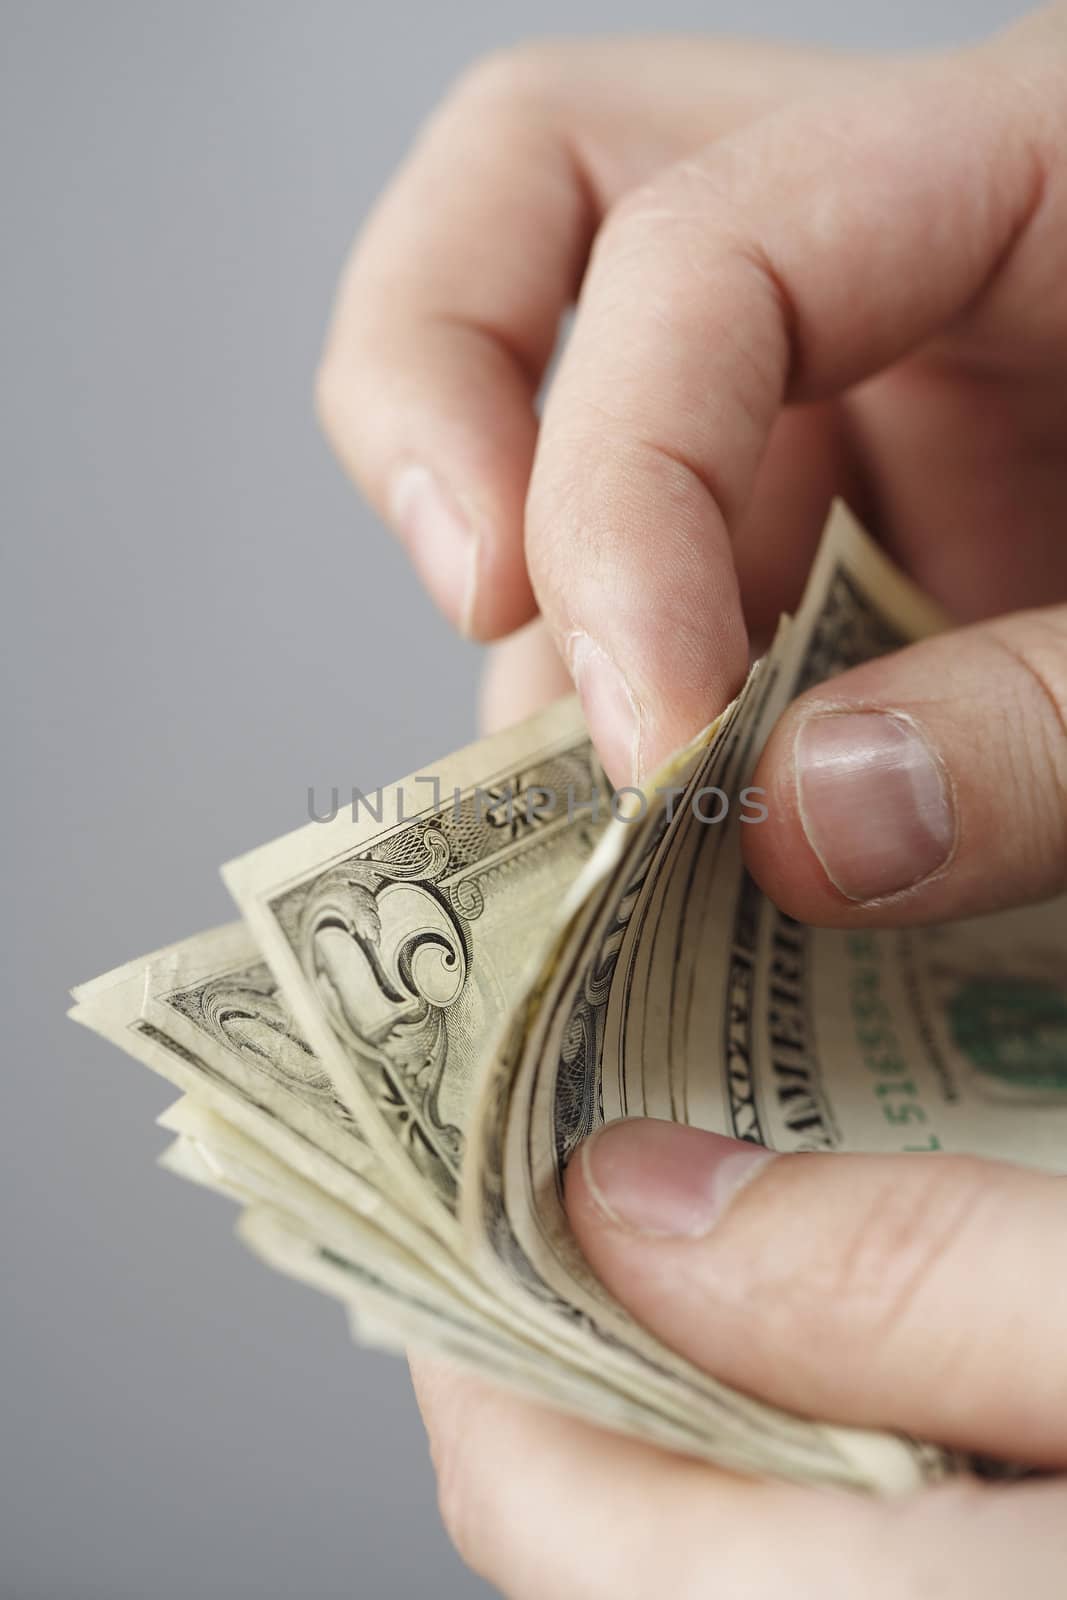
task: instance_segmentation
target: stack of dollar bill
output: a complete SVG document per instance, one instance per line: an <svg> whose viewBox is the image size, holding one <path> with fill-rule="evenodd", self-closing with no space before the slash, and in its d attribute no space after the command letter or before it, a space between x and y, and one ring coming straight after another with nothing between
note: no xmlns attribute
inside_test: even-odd
<svg viewBox="0 0 1067 1600"><path fill-rule="evenodd" d="M793 1417L715 1381L661 1345L606 1296L574 1247L561 1202L564 1167L577 1144L605 1120L634 1115L675 1119L781 1150L966 1151L1067 1170L1067 905L1063 902L946 927L876 933L808 929L777 910L743 870L741 837L763 812L750 780L764 738L787 702L813 683L937 628L938 614L835 507L803 602L733 705L641 792L608 789L572 700L236 861L224 871L243 919L132 963L75 990L74 1015L171 1080L183 1094L160 1121L175 1135L162 1163L239 1201L241 1237L271 1265L340 1298L361 1341L432 1349L559 1409L737 1469L893 1493L960 1469L962 1462L932 1444Z"/></svg>

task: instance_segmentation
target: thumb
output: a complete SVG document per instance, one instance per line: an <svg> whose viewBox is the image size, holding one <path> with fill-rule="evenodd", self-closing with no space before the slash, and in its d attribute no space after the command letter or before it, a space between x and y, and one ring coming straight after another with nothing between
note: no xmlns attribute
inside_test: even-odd
<svg viewBox="0 0 1067 1600"><path fill-rule="evenodd" d="M728 1383L790 1409L840 1422L893 1428L963 1448L1044 1465L1067 1465L1067 1279L1047 1267L1061 1257L1067 1230L1067 1185L1060 1179L995 1163L945 1156L775 1155L763 1149L675 1123L633 1119L609 1124L588 1141L567 1171L567 1211L579 1245L602 1282L637 1319L675 1350Z"/></svg>
<svg viewBox="0 0 1067 1600"><path fill-rule="evenodd" d="M805 922L828 925L898 925L956 918L1057 894L1067 886L1067 607L1009 616L923 642L894 655L872 661L806 693L789 708L772 732L753 781L767 790L767 821L745 831L746 862L761 886L781 908Z"/></svg>

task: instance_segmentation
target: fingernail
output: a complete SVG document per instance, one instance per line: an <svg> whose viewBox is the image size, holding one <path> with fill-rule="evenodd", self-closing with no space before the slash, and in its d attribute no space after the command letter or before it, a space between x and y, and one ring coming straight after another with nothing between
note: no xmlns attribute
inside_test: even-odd
<svg viewBox="0 0 1067 1600"><path fill-rule="evenodd" d="M583 1146L580 1158L587 1188L608 1222L642 1234L660 1237L701 1237L709 1231L742 1188L774 1158L774 1153L764 1148L667 1121L632 1119L609 1123Z"/></svg>
<svg viewBox="0 0 1067 1600"><path fill-rule="evenodd" d="M568 661L590 733L610 778L617 784L631 784L639 774L641 721L639 706L619 669L607 654L584 632L574 632L567 641Z"/></svg>
<svg viewBox="0 0 1067 1600"><path fill-rule="evenodd" d="M407 464L395 475L389 497L390 517L418 573L438 606L466 636L472 633L478 585L479 539L452 499L432 473L419 464Z"/></svg>
<svg viewBox="0 0 1067 1600"><path fill-rule="evenodd" d="M800 818L810 844L831 881L848 899L858 902L875 900L915 886L934 873L949 859L955 845L956 823L950 786L939 760L916 725L907 717L878 712L814 714L802 724L795 738L794 755Z"/></svg>

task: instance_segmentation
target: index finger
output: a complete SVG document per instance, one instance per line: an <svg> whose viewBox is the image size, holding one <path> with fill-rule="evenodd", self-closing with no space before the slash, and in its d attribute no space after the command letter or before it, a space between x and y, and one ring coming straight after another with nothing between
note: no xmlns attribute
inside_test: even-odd
<svg viewBox="0 0 1067 1600"><path fill-rule="evenodd" d="M818 401L905 355L982 296L1022 248L1043 182L1043 154L1032 124L979 57L899 68L880 85L791 106L707 147L622 201L609 216L594 248L571 341L546 407L528 504L527 555L540 608L571 663L602 759L616 783L645 776L716 714L741 683L748 656L732 547L776 423L787 402Z"/></svg>
<svg viewBox="0 0 1067 1600"><path fill-rule="evenodd" d="M523 512L537 432L536 394L554 349L561 316L576 296L595 228L617 196L662 165L784 99L836 80L850 63L808 52L669 38L527 46L489 58L470 70L427 126L363 232L342 280L318 380L319 413L341 459L384 516L396 526L425 583L450 619L479 638L513 629L535 611L523 554Z"/></svg>

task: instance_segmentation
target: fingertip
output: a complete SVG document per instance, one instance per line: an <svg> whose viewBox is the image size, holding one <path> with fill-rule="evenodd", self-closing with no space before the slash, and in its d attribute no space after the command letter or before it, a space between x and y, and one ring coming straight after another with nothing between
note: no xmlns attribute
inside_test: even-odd
<svg viewBox="0 0 1067 1600"><path fill-rule="evenodd" d="M543 622L536 618L493 646L488 653L480 695L479 724L485 733L492 733L524 719L570 692L573 687L567 670Z"/></svg>
<svg viewBox="0 0 1067 1600"><path fill-rule="evenodd" d="M396 534L424 587L445 617L465 636L483 642L502 636L530 619L537 612L523 552L524 508L538 426L528 385L504 352L471 329L438 325L414 317L410 329L380 332L372 344L351 341L325 356L316 383L316 411L326 436L347 471Z"/></svg>
<svg viewBox="0 0 1067 1600"><path fill-rule="evenodd" d="M459 625L464 636L476 642L487 644L505 639L532 622L539 612L525 564L522 531L521 504L517 510L503 510L498 520L490 515L485 519L479 540L474 574Z"/></svg>
<svg viewBox="0 0 1067 1600"><path fill-rule="evenodd" d="M482 536L461 507L458 497L446 487L438 475L420 462L405 462L391 473L387 499L387 514L424 586L446 617L465 635L469 635L478 597Z"/></svg>

